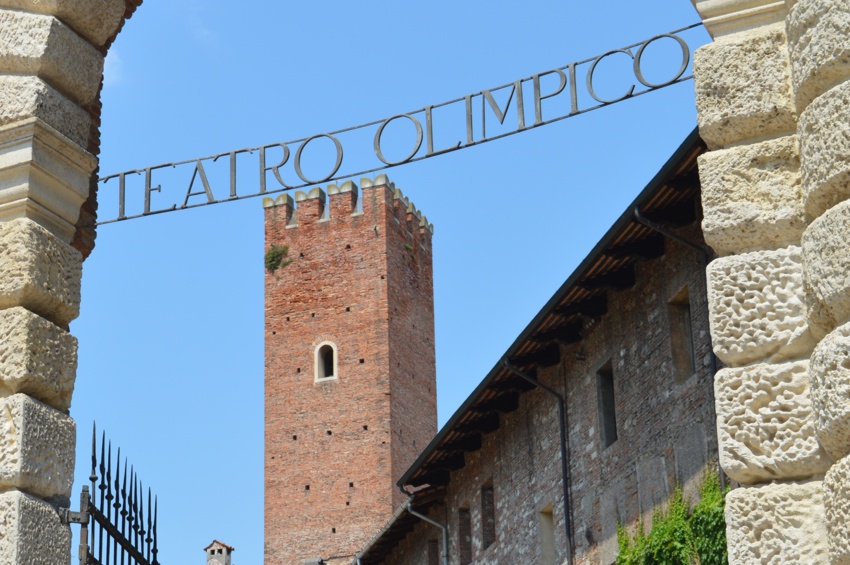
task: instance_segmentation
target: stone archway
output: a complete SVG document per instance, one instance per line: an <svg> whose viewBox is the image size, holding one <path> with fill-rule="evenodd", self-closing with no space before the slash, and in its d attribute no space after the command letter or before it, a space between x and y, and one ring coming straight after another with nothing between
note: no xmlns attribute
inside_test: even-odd
<svg viewBox="0 0 850 565"><path fill-rule="evenodd" d="M845 526L850 509L850 424L845 393L850 383L845 368L850 296L845 235L850 226L846 204L849 148L843 141L848 92L850 10L839 0L693 0L717 42L701 50L696 70L701 132L715 151L703 158L701 175L706 191L706 237L724 256L711 266L713 338L729 368L718 378L718 414L724 464L746 486L729 499L731 562L764 563L777 551L784 562L850 563L850 534ZM55 510L70 498L76 426L67 413L76 374L76 340L66 330L79 311L81 265L93 246L102 67L107 48L142 0L0 0L0 339L0 410L4 415L0 440L0 561L15 565L68 563L70 532ZM745 457L757 447L737 438L735 418L745 413L758 433L763 413L735 395L723 406L724 385L737 390L759 380L766 381L773 397L791 398L796 416L785 421L793 450L769 445L762 459ZM728 298L749 292L741 270L760 276L760 300L776 303L769 309L729 308ZM753 541L749 533L763 526L776 534ZM778 307L788 327L773 328ZM752 328L752 333L728 333L727 327ZM806 374L801 384L793 378L801 366ZM766 523L757 525L751 517L760 512Z"/></svg>
<svg viewBox="0 0 850 565"><path fill-rule="evenodd" d="M0 4L0 231L0 412L5 416L0 434L0 561L11 564L67 564L70 553L70 530L57 510L68 506L72 486L76 430L68 412L75 379L77 343L67 328L79 312L82 261L93 250L95 233L97 155L99 151L100 95L104 57L111 43L142 0L2 0Z"/></svg>

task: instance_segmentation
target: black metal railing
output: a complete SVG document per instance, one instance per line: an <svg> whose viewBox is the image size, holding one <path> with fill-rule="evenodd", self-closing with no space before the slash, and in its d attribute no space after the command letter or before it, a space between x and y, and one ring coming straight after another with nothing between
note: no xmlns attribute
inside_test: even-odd
<svg viewBox="0 0 850 565"><path fill-rule="evenodd" d="M81 512L69 512L69 522L81 524L79 555L81 565L159 565L157 557L157 499L153 497L149 487L146 493L140 480L125 458L122 465L120 449L113 460L111 442L107 443L104 432L101 437L99 458L96 428L93 426L92 445L91 491L87 485L83 487L80 499Z"/></svg>

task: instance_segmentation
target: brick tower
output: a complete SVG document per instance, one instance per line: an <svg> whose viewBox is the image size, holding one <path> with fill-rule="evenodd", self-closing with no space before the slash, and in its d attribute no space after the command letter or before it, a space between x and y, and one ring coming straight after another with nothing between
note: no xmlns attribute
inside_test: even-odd
<svg viewBox="0 0 850 565"><path fill-rule="evenodd" d="M391 516L403 497L394 484L436 433L436 413L431 226L385 175L361 180L361 199L353 182L328 186L329 207L325 191L318 189L264 200L267 268L265 284L265 565L301 565L308 559L323 558L329 563L348 563Z"/></svg>

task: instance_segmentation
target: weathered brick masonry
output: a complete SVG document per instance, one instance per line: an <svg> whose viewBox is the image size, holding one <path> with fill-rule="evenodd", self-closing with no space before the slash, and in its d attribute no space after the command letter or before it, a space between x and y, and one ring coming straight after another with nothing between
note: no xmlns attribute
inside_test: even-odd
<svg viewBox="0 0 850 565"><path fill-rule="evenodd" d="M385 523L402 497L394 483L436 432L436 423L431 228L404 196L381 175L374 183L364 179L361 203L354 183L329 187L329 205L321 188L296 194L297 208L289 195L266 201L266 248L285 244L289 249L280 269L266 274L265 564L293 565L309 558L351 557ZM336 346L337 366L332 378L316 378L317 348L324 343Z"/></svg>

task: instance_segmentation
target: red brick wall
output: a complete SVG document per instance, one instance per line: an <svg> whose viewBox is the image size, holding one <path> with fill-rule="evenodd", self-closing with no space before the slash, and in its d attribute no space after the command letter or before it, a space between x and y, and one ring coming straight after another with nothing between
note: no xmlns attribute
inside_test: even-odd
<svg viewBox="0 0 850 565"><path fill-rule="evenodd" d="M314 557L354 556L389 518L399 497L394 483L436 431L431 242L429 230L420 230L414 215L409 220L388 186L375 186L363 190L362 212L356 212L353 191L329 195L329 217L323 219L323 195L299 201L295 216L298 225L286 227L293 208L287 201L266 209L266 250L272 245L288 245L291 263L266 276L265 564L292 565ZM314 350L323 340L337 344L338 378L317 382L314 378Z"/></svg>
<svg viewBox="0 0 850 565"><path fill-rule="evenodd" d="M392 378L390 382L392 403L391 422L393 453L392 475L396 481L410 466L436 433L436 374L435 363L433 285L431 236L429 229L420 228L418 218L408 210L403 200L395 199L393 219L387 223L389 232L387 252L389 319L389 353ZM394 498L393 505L397 507L406 497L397 487L393 490Z"/></svg>
<svg viewBox="0 0 850 565"><path fill-rule="evenodd" d="M608 293L609 312L580 343L562 348L561 365L538 370L538 379L566 396L569 425L571 492L576 565L607 563L616 550L615 530L618 519L633 525L641 513L649 520L652 506L678 483L684 483L690 496L706 466L715 466L717 448L713 411L704 269L700 254L668 239L664 257L637 265L637 284L629 290ZM557 404L551 396L537 389L521 396L519 410L501 416L500 429L484 436L482 450L467 454L465 467L452 473L444 506L433 509L431 517L449 526L450 563L458 560L458 509L469 508L472 514L473 564L540 563L540 512L552 504L558 564L566 561ZM679 385L675 383L667 303L687 284L689 288L696 350L696 373ZM613 369L618 440L604 449L599 432L596 371L610 360ZM421 521L384 561L385 565L417 565L425 562L427 540L439 538L439 530ZM495 492L497 540L487 549L482 549L481 487L491 481ZM680 232L693 240L700 240L700 232L694 227ZM575 357L579 350L585 359Z"/></svg>

